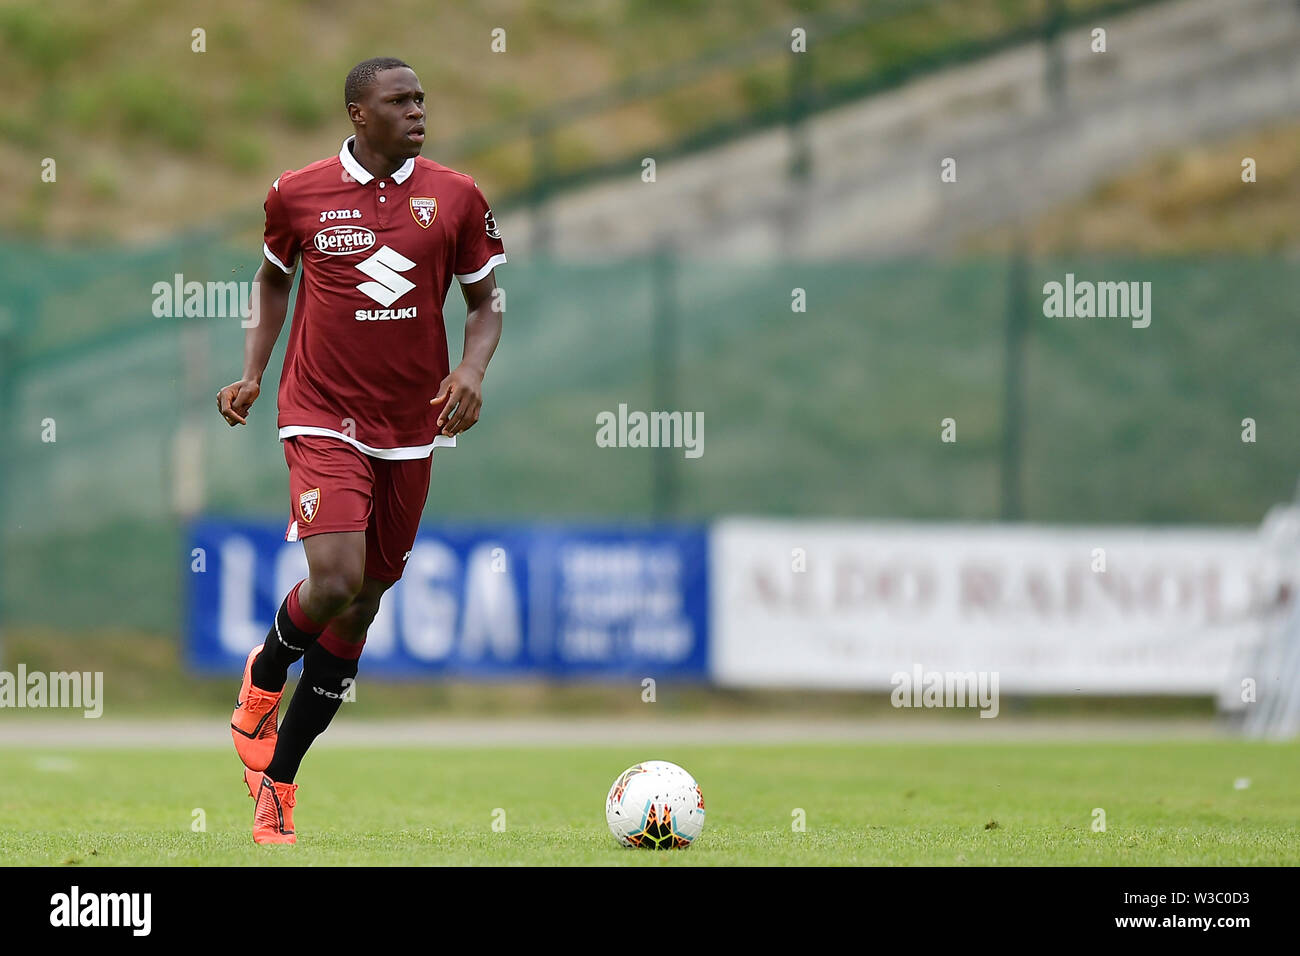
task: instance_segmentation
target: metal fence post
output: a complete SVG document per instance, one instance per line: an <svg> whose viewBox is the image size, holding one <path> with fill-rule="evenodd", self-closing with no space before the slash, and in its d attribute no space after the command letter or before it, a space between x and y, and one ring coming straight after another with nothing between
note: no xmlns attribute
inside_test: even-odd
<svg viewBox="0 0 1300 956"><path fill-rule="evenodd" d="M670 411L680 404L677 379L677 335L676 262L674 250L667 242L660 241L653 257L651 274L653 310L652 353L652 411ZM660 520L677 514L678 496L676 466L681 449L669 448L651 449L652 471L652 516Z"/></svg>
<svg viewBox="0 0 1300 956"><path fill-rule="evenodd" d="M790 159L788 173L791 183L801 184L807 181L811 173L811 153L808 140L807 117L810 111L811 85L811 71L809 53L792 51L790 55L790 64L788 84L786 120Z"/></svg>
<svg viewBox="0 0 1300 956"><path fill-rule="evenodd" d="M20 345L14 322L14 316L9 310L0 308L0 661L4 654L4 635L9 623L7 593L10 583L7 577L7 552L10 536L8 495L11 486L10 475L16 457L13 449L15 430L11 423L16 413L15 402L16 388L15 379L19 365L18 352ZM23 316L32 316L29 304L20 293L19 307Z"/></svg>
<svg viewBox="0 0 1300 956"><path fill-rule="evenodd" d="M549 252L552 235L549 221L546 214L546 207L550 192L553 163L550 123L545 119L540 119L533 124L531 133L533 166L528 201L532 223L532 242L534 255L543 256Z"/></svg>
<svg viewBox="0 0 1300 956"><path fill-rule="evenodd" d="M1043 24L1043 38L1045 61L1045 86L1049 104L1058 109L1065 103L1065 61L1062 34L1065 17L1064 0L1048 0L1048 9Z"/></svg>
<svg viewBox="0 0 1300 956"><path fill-rule="evenodd" d="M1001 520L1016 521L1023 518L1021 479L1023 448L1024 341L1027 316L1027 262L1024 247L1017 241L1008 264L1007 304L1005 338L1003 394L1003 427L1000 475L1001 503Z"/></svg>

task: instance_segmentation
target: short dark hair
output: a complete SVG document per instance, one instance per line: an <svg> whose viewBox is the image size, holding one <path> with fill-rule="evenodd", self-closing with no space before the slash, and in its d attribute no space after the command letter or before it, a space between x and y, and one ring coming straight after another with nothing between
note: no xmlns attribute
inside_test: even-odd
<svg viewBox="0 0 1300 956"><path fill-rule="evenodd" d="M354 102L359 102L363 94L375 81L378 73L385 70L397 68L410 68L409 64L397 58L391 57L379 57L369 59L357 64L349 73L345 82L345 106Z"/></svg>

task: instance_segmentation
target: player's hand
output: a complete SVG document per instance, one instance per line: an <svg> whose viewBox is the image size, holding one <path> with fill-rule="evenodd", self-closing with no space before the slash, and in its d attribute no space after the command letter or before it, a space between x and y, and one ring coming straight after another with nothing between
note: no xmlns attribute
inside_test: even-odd
<svg viewBox="0 0 1300 956"><path fill-rule="evenodd" d="M257 382L250 380L241 380L225 387L217 393L217 403L220 413L230 426L245 424L252 405L260 394L260 387Z"/></svg>
<svg viewBox="0 0 1300 956"><path fill-rule="evenodd" d="M477 422L482 404L481 395L482 374L462 365L453 370L441 383L438 395L429 403L435 405L445 401L438 419L438 425L445 436L453 436L470 428Z"/></svg>

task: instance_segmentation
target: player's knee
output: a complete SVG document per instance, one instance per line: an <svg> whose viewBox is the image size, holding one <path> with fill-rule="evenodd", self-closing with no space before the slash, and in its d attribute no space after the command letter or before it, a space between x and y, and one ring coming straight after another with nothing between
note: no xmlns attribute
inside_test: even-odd
<svg viewBox="0 0 1300 956"><path fill-rule="evenodd" d="M378 613L380 601L378 596L369 596L363 593L357 596L348 607L345 613L350 624L354 625L362 635Z"/></svg>
<svg viewBox="0 0 1300 956"><path fill-rule="evenodd" d="M361 601L359 600L353 603L356 607L356 617L359 623L366 627L370 625L377 614L379 605L378 602Z"/></svg>
<svg viewBox="0 0 1300 956"><path fill-rule="evenodd" d="M335 613L350 605L360 592L363 581L363 575L359 573L353 574L343 571L330 571L311 578L311 590L313 595L333 609Z"/></svg>

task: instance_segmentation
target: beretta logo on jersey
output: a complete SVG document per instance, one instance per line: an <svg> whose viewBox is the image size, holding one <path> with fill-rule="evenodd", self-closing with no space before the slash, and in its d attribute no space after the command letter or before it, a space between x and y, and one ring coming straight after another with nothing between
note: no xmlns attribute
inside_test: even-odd
<svg viewBox="0 0 1300 956"><path fill-rule="evenodd" d="M328 255L345 255L362 252L371 247L376 240L375 234L368 228L351 225L340 225L326 228L317 233L314 240L316 246L319 251Z"/></svg>
<svg viewBox="0 0 1300 956"><path fill-rule="evenodd" d="M428 228L436 218L437 212L437 199L430 197L410 197L410 206L412 214L418 224L423 228Z"/></svg>
<svg viewBox="0 0 1300 956"><path fill-rule="evenodd" d="M321 495L320 488L314 488L300 494L299 501L300 512L303 519L306 523L310 523L317 514Z"/></svg>

